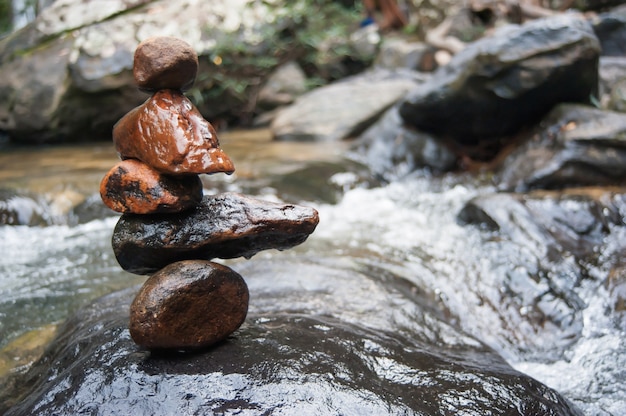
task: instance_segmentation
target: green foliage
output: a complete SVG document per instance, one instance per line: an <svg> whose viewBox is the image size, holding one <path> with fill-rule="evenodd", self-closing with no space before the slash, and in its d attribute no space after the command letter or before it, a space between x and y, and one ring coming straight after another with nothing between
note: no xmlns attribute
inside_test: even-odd
<svg viewBox="0 0 626 416"><path fill-rule="evenodd" d="M254 99L255 91L275 67L289 60L297 60L310 77L308 84L311 87L321 85L329 80L322 75L321 67L329 63L350 55L349 36L363 16L360 2L346 6L337 1L327 0L294 0L290 1L264 0L251 3L249 7L264 8L272 18L267 21L261 22L253 28L254 36L250 36L250 28L245 35L243 28L228 34L221 34L215 39L216 45L209 58L210 76L196 83L199 89L190 93L197 106L221 96L226 92L234 99L244 103L244 107L253 107L249 100ZM206 33L211 36L210 27ZM259 40L252 42L250 38Z"/></svg>
<svg viewBox="0 0 626 416"><path fill-rule="evenodd" d="M12 2L9 0L0 0L0 35L10 32L12 28L12 19L13 15L12 10Z"/></svg>

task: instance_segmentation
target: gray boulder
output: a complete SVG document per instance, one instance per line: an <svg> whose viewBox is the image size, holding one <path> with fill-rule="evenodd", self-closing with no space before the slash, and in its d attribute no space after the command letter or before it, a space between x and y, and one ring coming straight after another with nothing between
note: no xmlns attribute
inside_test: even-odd
<svg viewBox="0 0 626 416"><path fill-rule="evenodd" d="M600 14L591 20L594 31L600 42L603 56L626 56L626 5L612 11Z"/></svg>
<svg viewBox="0 0 626 416"><path fill-rule="evenodd" d="M378 54L374 63L377 67L391 69L403 68L427 72L433 71L437 66L435 55L436 49L426 43L412 41L402 38L386 37L381 44Z"/></svg>
<svg viewBox="0 0 626 416"><path fill-rule="evenodd" d="M419 82L425 77L413 71L396 71L379 69L360 74L311 91L301 96L291 105L280 110L271 124L272 135L278 140L309 141L337 141L357 136L378 119L382 113L400 99Z"/></svg>
<svg viewBox="0 0 626 416"><path fill-rule="evenodd" d="M291 104L299 96L306 92L306 75L296 61L289 61L279 67L270 74L269 77L259 92L258 101L258 107L265 109L273 109L280 106Z"/></svg>
<svg viewBox="0 0 626 416"><path fill-rule="evenodd" d="M599 44L590 24L580 14L568 13L533 21L521 26L507 26L498 30L491 36L472 43L454 57L449 64L435 72L432 80L415 88L400 105L400 114L407 123L419 129L435 135L450 138L469 156L480 159L488 159L500 150L502 137L516 134L522 128L536 122L555 105L562 102L588 102L597 89Z"/></svg>
<svg viewBox="0 0 626 416"><path fill-rule="evenodd" d="M136 288L112 294L81 310L65 323L47 352L0 402L14 405L5 415L100 414L166 415L173 414L221 414L380 415L493 414L522 415L581 415L557 393L533 379L514 370L492 350L448 324L405 282L392 276L370 276L354 271L344 262L315 262L302 259L277 263L271 260L238 264L237 271L247 277L252 297L247 321L232 337L210 349L192 354L156 354L135 346L127 331L128 309Z"/></svg>
<svg viewBox="0 0 626 416"><path fill-rule="evenodd" d="M622 185L626 183L626 114L607 111L581 105L564 104L554 109L541 124L538 134L534 135L505 159L497 179L501 190L525 191L531 189L555 189L582 186Z"/></svg>

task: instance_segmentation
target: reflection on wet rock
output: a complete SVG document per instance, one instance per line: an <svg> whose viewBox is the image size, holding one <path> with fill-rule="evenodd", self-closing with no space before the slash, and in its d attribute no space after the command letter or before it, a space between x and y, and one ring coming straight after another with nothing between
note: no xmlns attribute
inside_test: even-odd
<svg viewBox="0 0 626 416"><path fill-rule="evenodd" d="M356 272L340 264L293 260L279 263L268 261L246 262L240 265L242 274L250 276L250 288L256 295L247 319L236 335L206 351L189 354L153 352L137 348L126 329L127 310L137 288L112 294L81 310L66 323L46 354L31 370L26 379L34 382L24 397L7 415L29 414L35 411L45 414L66 414L78 409L95 409L104 414L124 414L130 407L136 415L175 414L182 409L191 414L248 412L252 414L355 414L362 415L435 414L581 415L557 393L533 379L514 370L492 350L446 323L422 304L421 298L402 289L402 282Z"/></svg>
<svg viewBox="0 0 626 416"><path fill-rule="evenodd" d="M220 149L217 135L212 125L205 120L190 100L179 91L171 90L160 90L153 94L145 103L126 114L114 127L113 132L114 144L122 159L137 159L164 173L173 174L211 174L221 172L229 174L234 172L234 165L228 156Z"/></svg>

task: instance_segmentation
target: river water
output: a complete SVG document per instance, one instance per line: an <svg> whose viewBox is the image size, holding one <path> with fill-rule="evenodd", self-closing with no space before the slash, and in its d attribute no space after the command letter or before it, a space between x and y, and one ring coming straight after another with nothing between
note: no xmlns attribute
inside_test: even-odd
<svg viewBox="0 0 626 416"><path fill-rule="evenodd" d="M488 179L464 175L433 176L424 171L387 185L373 184L357 163L344 159L345 143L272 143L266 131L221 133L222 146L234 161L238 172L231 176L217 175L203 178L206 193L236 190L260 197L314 205L320 212L320 225L306 243L290 251L260 253L260 257L307 255L323 257L349 257L373 272L381 269L405 280L432 300L451 321L495 349L516 368L554 388L590 415L626 415L626 324L607 313L609 296L603 283L609 271L600 264L588 270L592 278L581 281L575 292L585 306L580 313L573 314L568 325L555 326L548 319L544 325L535 325L527 303L506 298L506 285L529 273L538 256L532 241L526 247L486 229L458 224L457 215L467 201L476 196L495 191ZM37 149L11 149L0 152L0 189L19 189L42 197L26 200L47 226L0 226L0 364L5 351L13 351L27 335L48 334L50 327L97 296L140 283L144 278L121 271L113 255L109 239L118 217L105 209L80 218L67 214L67 207L79 200L94 201L101 177L118 160L110 143ZM625 226L612 231L603 245L607 257L617 254L626 239ZM550 265L550 273L566 278L576 267L566 258ZM0 365L0 374L19 370L24 361L14 356L15 363ZM565 309L559 299L553 299L548 307ZM537 293L543 290L538 282Z"/></svg>

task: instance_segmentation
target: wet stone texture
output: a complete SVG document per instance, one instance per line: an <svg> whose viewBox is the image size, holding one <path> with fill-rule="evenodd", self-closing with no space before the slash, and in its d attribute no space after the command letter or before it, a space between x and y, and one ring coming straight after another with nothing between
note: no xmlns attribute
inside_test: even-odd
<svg viewBox="0 0 626 416"><path fill-rule="evenodd" d="M131 306L129 334L138 345L149 348L185 348L191 345L198 349L213 344L224 339L241 326L247 314L249 295L246 283L240 275L228 267L212 262L196 260L188 260L170 264L150 277L140 289Z"/></svg>
<svg viewBox="0 0 626 416"><path fill-rule="evenodd" d="M157 37L147 39L140 43L135 51L133 66L133 74L136 82L141 90L154 91L165 89L186 90L194 84L198 69L198 58L194 49L187 43L177 38L169 37Z"/></svg>
<svg viewBox="0 0 626 416"><path fill-rule="evenodd" d="M436 72L431 80L415 88L400 104L399 112L406 123L428 133L447 138L464 154L476 159L488 159L501 149L501 138L518 133L520 129L536 122L555 105L562 102L587 102L597 88L600 45L590 25L581 14L568 13L532 21L518 27L512 25L503 27L490 36L471 43L454 57L450 63Z"/></svg>
<svg viewBox="0 0 626 416"><path fill-rule="evenodd" d="M623 230L626 207L626 187L572 188L564 191L534 191L526 194L500 193L481 195L470 200L458 214L461 223L477 225L498 235L499 244L512 244L517 252L507 263L501 289L509 300L506 311L510 320L520 312L519 321L526 323L517 325L514 343L521 349L527 344L535 351L542 351L543 357L550 356L555 359L569 346L581 339L586 325L582 315L588 305L587 286L608 286L613 300L608 300L606 312L619 309L623 279L624 267L623 255L626 251L626 241L617 238ZM598 267L607 268L607 274L597 272ZM607 238L614 241L607 247Z"/></svg>
<svg viewBox="0 0 626 416"><path fill-rule="evenodd" d="M137 287L112 294L81 310L65 324L44 357L31 368L20 386L29 386L27 392L11 391L4 405L16 403L5 415L58 414L126 414L130 408L134 415L201 414L400 415L581 415L554 391L513 369L489 348L447 324L413 292L405 290L402 280L389 277L383 281L378 273L366 274L355 271L350 264L316 262L296 259L279 263L268 261L245 262L234 268L249 277L250 290L257 296L246 321L233 336L208 350L189 354L152 352L135 345L127 329L127 311Z"/></svg>
<svg viewBox="0 0 626 416"><path fill-rule="evenodd" d="M116 123L113 129L113 140L117 151L123 159L137 159L164 173L171 174L209 174L221 172L229 174L234 171L234 165L228 156L220 149L217 135L212 125L205 120L190 100L179 91L171 90L161 90L156 92L142 105L132 110Z"/></svg>
<svg viewBox="0 0 626 416"><path fill-rule="evenodd" d="M127 159L114 166L104 177L100 186L100 194L105 205L115 211L123 213L143 214L158 213L176 213L196 206L203 198L202 182L197 174L173 176L162 174L142 162L132 159Z"/></svg>
<svg viewBox="0 0 626 416"><path fill-rule="evenodd" d="M511 153L504 161L498 176L499 187L503 190L520 192L535 189L559 189L581 186L606 186L626 184L626 114L618 112L600 110L589 106L570 104L562 104L553 109L525 142Z"/></svg>
<svg viewBox="0 0 626 416"><path fill-rule="evenodd" d="M123 269L132 273L143 274L154 272L172 262L189 259L204 259L250 257L260 251L272 248L282 250L301 244L315 229L320 219L315 209L296 205L276 203L260 200L236 193L224 193L213 196L205 196L201 204L194 209L178 214L133 216L135 215L123 215L116 225L112 239L113 249L118 262Z"/></svg>

